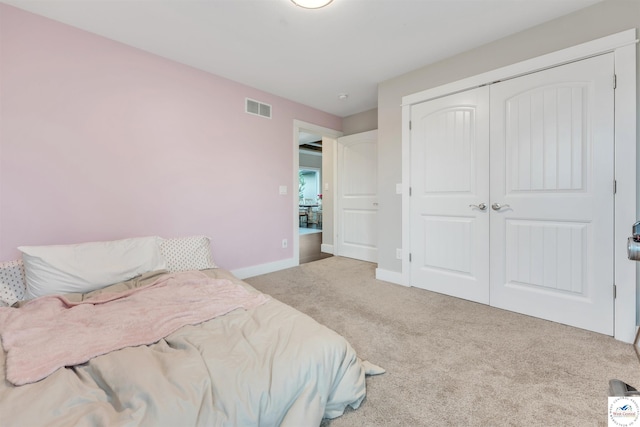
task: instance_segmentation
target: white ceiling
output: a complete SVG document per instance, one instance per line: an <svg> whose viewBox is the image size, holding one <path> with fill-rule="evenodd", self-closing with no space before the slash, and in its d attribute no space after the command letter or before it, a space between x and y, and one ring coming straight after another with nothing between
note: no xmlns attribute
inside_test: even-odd
<svg viewBox="0 0 640 427"><path fill-rule="evenodd" d="M325 9L309 10L294 6L290 0L0 0L6 3L153 53L342 117L377 107L377 83L596 3L603 0L335 0ZM342 93L350 94L345 101L337 97Z"/></svg>

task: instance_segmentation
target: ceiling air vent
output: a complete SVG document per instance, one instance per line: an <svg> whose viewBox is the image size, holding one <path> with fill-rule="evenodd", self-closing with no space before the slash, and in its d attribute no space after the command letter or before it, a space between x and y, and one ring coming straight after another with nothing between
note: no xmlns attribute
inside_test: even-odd
<svg viewBox="0 0 640 427"><path fill-rule="evenodd" d="M271 105L247 98L246 99L246 112L250 114L256 115L268 118L271 118Z"/></svg>

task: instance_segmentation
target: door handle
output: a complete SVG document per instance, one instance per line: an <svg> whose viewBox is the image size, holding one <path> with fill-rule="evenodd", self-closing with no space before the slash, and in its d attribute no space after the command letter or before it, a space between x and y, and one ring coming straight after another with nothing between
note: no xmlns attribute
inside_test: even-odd
<svg viewBox="0 0 640 427"><path fill-rule="evenodd" d="M493 210L498 211L502 209L503 208L507 208L511 206L507 205L509 204L501 205L497 203L493 203L491 207L492 207Z"/></svg>
<svg viewBox="0 0 640 427"><path fill-rule="evenodd" d="M468 207L477 208L480 210L486 210L487 206L486 204L482 203L481 203L477 205L472 204L468 205L470 206Z"/></svg>

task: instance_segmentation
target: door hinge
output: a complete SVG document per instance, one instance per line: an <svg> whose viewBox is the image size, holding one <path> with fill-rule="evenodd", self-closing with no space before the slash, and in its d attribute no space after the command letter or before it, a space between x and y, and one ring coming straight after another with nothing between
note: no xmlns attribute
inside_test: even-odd
<svg viewBox="0 0 640 427"><path fill-rule="evenodd" d="M412 130L412 121L409 121L409 130Z"/></svg>
<svg viewBox="0 0 640 427"><path fill-rule="evenodd" d="M616 299L617 297L617 287L614 283L613 288L613 299Z"/></svg>
<svg viewBox="0 0 640 427"><path fill-rule="evenodd" d="M617 192L617 180L614 180L613 185L613 193L616 194Z"/></svg>
<svg viewBox="0 0 640 427"><path fill-rule="evenodd" d="M412 187L409 187L409 196L412 196Z"/></svg>
<svg viewBox="0 0 640 427"><path fill-rule="evenodd" d="M614 74L613 77L613 89L616 89L617 87L617 75Z"/></svg>
<svg viewBox="0 0 640 427"><path fill-rule="evenodd" d="M413 254L409 253L409 262L413 261L412 260L412 255Z"/></svg>

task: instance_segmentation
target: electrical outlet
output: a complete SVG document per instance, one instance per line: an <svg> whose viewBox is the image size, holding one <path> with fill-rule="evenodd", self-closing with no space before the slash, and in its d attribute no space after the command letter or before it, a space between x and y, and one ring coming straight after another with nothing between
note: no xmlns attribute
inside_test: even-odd
<svg viewBox="0 0 640 427"><path fill-rule="evenodd" d="M403 259L402 258L402 249L396 249L396 258L399 260Z"/></svg>
<svg viewBox="0 0 640 427"><path fill-rule="evenodd" d="M287 239L283 239L282 242L282 248L286 248L288 247L288 243Z"/></svg>

